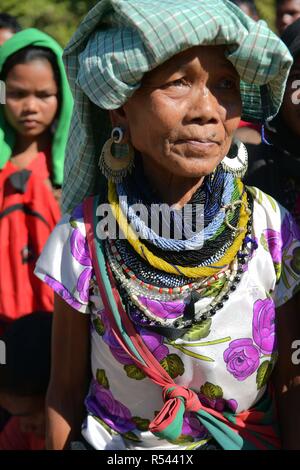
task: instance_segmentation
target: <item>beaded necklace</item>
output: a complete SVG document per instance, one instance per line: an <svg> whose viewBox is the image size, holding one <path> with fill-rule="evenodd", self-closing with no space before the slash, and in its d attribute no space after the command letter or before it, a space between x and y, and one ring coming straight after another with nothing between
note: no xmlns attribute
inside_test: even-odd
<svg viewBox="0 0 300 470"><path fill-rule="evenodd" d="M111 207L112 213L116 220L120 228L135 251L152 266L163 271L188 277L199 277L211 275L222 269L232 261L236 255L241 244L245 236L246 227L248 222L250 213L248 207L247 196L241 181L237 179L237 184L240 190L243 194L241 201L237 201L240 205L240 215L237 227L233 227L232 233L236 236L224 254L222 251L220 258L213 257L209 263L205 266L201 266L200 256L198 266L192 267L179 266L157 256L150 251L145 244L141 242L132 228L128 223L126 217L122 212L119 205L114 185L110 182L108 186L108 199Z"/></svg>
<svg viewBox="0 0 300 470"><path fill-rule="evenodd" d="M146 261L137 254L126 240L116 239L113 242L126 266L130 269L139 280L145 283L151 284L158 287L166 287L175 288L180 287L195 281L196 279L168 273L154 268L145 262Z"/></svg>
<svg viewBox="0 0 300 470"><path fill-rule="evenodd" d="M147 240L155 246L166 251L172 251L195 250L203 248L203 240L209 240L214 237L216 233L221 227L225 217L225 211L219 211L214 217L210 223L205 226L203 231L196 233L192 238L180 240L168 239L158 236L141 217L137 215L132 206L139 203L137 201L128 198L123 185L120 183L116 185L117 194L119 198L121 208L134 230L139 234L140 238ZM226 206L232 201L235 188L233 175L229 174L225 179L223 192L221 202L221 206ZM200 204L195 199L189 205L193 210L193 205ZM193 216L193 213L190 213L190 220ZM181 216L182 218L182 211L180 211ZM174 212L170 214L174 216ZM204 226L206 221L204 219Z"/></svg>
<svg viewBox="0 0 300 470"><path fill-rule="evenodd" d="M138 202L146 206L150 215L150 201L157 202L146 182L133 176L126 178L124 183L115 185L110 181L108 185L108 201L113 215L122 233L126 235L125 239L108 240L104 243L106 259L110 267L110 275L114 277L124 303L132 320L143 326L153 328L170 337L177 337L183 334L192 324L201 322L215 314L229 298L230 293L235 290L243 272L243 266L247 261L250 252L249 243L255 244L250 237L251 231L251 209L253 202L240 179L224 172L219 165L213 177L206 177L203 189L198 189L191 202L192 213L199 202L205 205L204 218L204 228L202 234L197 233L189 240L164 239L148 228L133 210L132 205ZM163 317L159 316L152 308L155 303L175 303L179 310L179 314ZM171 222L173 228L179 223L183 213L173 211ZM200 247L199 240L204 234L204 245ZM141 240L138 235L142 233L147 240ZM120 196L128 196L125 200L118 201ZM134 180L138 189L134 192Z"/></svg>
<svg viewBox="0 0 300 470"><path fill-rule="evenodd" d="M151 299L168 301L178 299L184 299L190 291L203 291L218 281L219 282L225 279L227 275L231 273L230 269L223 270L210 277L188 283L179 287L159 287L141 280L137 276L124 262L113 241L105 242L105 251L113 272L118 282L122 284L126 290L142 296L146 296Z"/></svg>
<svg viewBox="0 0 300 470"><path fill-rule="evenodd" d="M154 314L141 300L141 296L136 293L130 282L126 284L119 276L120 272L116 275L116 280L126 304L128 312L133 321L143 327L149 327L154 330L158 328L165 336L174 338L179 337L187 331L191 326L215 315L217 311L223 308L224 304L229 298L230 293L235 291L244 271L244 267L252 253L253 249L257 249L257 244L251 237L251 220L248 221L247 228L247 234L245 238L241 249L239 250L236 258L232 263L229 269L225 273L223 280L222 276L214 282L219 284L217 294L208 303L204 308L200 308L196 305L202 297L201 293L197 292L199 285L195 283L189 286L191 291L185 298L189 300L187 303L188 308L185 308L182 314L174 318L163 319ZM114 272L115 266L113 261L113 256L107 252L108 261ZM206 287L209 285L206 279ZM148 293L146 298L150 298Z"/></svg>

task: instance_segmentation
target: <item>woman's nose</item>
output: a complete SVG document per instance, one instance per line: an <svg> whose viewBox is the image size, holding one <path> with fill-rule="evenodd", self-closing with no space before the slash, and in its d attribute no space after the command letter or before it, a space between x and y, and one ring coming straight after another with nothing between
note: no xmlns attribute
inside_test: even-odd
<svg viewBox="0 0 300 470"><path fill-rule="evenodd" d="M188 117L189 121L197 121L201 124L212 123L216 123L219 121L218 104L217 100L211 92L207 86L203 86L196 90L191 98L191 105L189 110Z"/></svg>
<svg viewBox="0 0 300 470"><path fill-rule="evenodd" d="M36 97L32 96L27 96L23 103L23 111L27 113L30 112L36 112L38 109L38 101Z"/></svg>

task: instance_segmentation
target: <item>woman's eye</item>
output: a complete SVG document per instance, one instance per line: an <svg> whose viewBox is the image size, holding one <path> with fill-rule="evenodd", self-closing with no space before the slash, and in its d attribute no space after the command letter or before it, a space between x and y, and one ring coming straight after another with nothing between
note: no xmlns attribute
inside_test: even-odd
<svg viewBox="0 0 300 470"><path fill-rule="evenodd" d="M183 78L179 78L181 79L174 80L170 82L169 82L163 87L181 87L190 86L189 82L185 79Z"/></svg>
<svg viewBox="0 0 300 470"><path fill-rule="evenodd" d="M19 91L7 91L7 97L15 99L21 99L25 97L26 95L26 93Z"/></svg>
<svg viewBox="0 0 300 470"><path fill-rule="evenodd" d="M37 97L40 99L45 99L49 98L53 96L56 96L55 93L48 93L45 92L37 94Z"/></svg>

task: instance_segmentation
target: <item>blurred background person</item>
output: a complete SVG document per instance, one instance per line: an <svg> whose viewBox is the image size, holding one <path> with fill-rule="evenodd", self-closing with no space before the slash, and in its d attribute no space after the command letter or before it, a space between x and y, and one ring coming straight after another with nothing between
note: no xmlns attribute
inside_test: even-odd
<svg viewBox="0 0 300 470"><path fill-rule="evenodd" d="M272 196L290 211L294 216L298 223L300 223L300 106L300 93L299 88L300 80L300 17L298 20L286 28L281 38L290 50L294 60L288 79L283 103L277 116L268 124L264 128L264 139L260 145L247 145L249 156L249 165L246 183L250 185L256 186Z"/></svg>
<svg viewBox="0 0 300 470"><path fill-rule="evenodd" d="M0 13L0 46L6 41L11 38L14 34L20 31L21 31L21 27L19 23L15 17L7 13Z"/></svg>
<svg viewBox="0 0 300 470"><path fill-rule="evenodd" d="M257 124L252 123L241 120L239 127L235 133L235 137L243 143L260 144L261 140L260 129L261 131L261 126ZM259 14L258 14L254 0L229 0L233 3L238 6L241 10L255 21L259 21Z"/></svg>
<svg viewBox="0 0 300 470"><path fill-rule="evenodd" d="M254 20L257 21L259 20L259 17L254 0L229 0L236 5L246 14Z"/></svg>
<svg viewBox="0 0 300 470"><path fill-rule="evenodd" d="M0 78L6 84L6 102L0 109L0 247L0 327L32 311L53 311L53 294L51 289L43 285L33 274L35 263L49 235L60 217L59 199L60 189L62 183L65 148L72 108L72 98L62 62L62 49L54 39L40 31L32 28L17 33L0 48Z"/></svg>
<svg viewBox="0 0 300 470"><path fill-rule="evenodd" d="M279 35L281 36L286 28L300 17L300 0L276 0L276 27Z"/></svg>
<svg viewBox="0 0 300 470"><path fill-rule="evenodd" d="M2 338L6 346L6 365L0 365L0 405L9 412L11 416L4 428L0 433L0 450L40 450L45 448L45 397L50 376L50 351L52 315L44 312L36 312L15 321L8 327L5 334Z"/></svg>

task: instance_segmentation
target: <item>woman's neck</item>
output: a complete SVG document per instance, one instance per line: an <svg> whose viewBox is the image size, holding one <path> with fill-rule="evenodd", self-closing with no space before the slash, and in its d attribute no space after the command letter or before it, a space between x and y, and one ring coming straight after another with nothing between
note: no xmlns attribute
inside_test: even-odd
<svg viewBox="0 0 300 470"><path fill-rule="evenodd" d="M51 145L52 136L51 136L50 132L46 132L36 137L28 137L21 135L17 135L16 142L11 159L12 163L21 168L24 168L31 163L38 153L44 150Z"/></svg>
<svg viewBox="0 0 300 470"><path fill-rule="evenodd" d="M178 176L166 171L166 168L154 167L152 162L145 158L143 162L144 173L151 185L158 194L161 200L171 206L176 206L178 209L182 207L190 201L193 195L202 184L205 177L189 178Z"/></svg>

